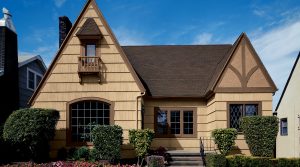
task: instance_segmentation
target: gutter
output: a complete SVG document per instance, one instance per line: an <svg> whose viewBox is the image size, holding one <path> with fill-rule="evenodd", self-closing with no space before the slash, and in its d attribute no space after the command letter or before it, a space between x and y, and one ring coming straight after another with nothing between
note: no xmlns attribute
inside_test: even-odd
<svg viewBox="0 0 300 167"><path fill-rule="evenodd" d="M146 93L147 92L142 92L140 96L137 96L136 103L136 129L140 128L139 127L138 124L138 116L139 114L138 109L139 111L138 107L138 103L139 99L143 97Z"/></svg>

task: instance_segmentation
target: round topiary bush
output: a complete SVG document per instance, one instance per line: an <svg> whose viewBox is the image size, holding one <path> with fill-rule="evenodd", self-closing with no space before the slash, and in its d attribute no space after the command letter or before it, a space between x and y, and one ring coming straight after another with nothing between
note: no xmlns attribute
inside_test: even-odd
<svg viewBox="0 0 300 167"><path fill-rule="evenodd" d="M50 140L54 138L56 125L59 118L59 112L55 110L45 109L22 109L13 112L8 118L5 123L3 131L3 138L6 143L10 144L21 157L21 158L26 159L42 161L48 159L49 149L49 144Z"/></svg>

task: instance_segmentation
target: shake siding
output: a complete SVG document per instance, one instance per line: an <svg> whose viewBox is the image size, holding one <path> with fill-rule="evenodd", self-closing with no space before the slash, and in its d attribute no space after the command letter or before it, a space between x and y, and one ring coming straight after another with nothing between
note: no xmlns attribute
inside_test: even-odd
<svg viewBox="0 0 300 167"><path fill-rule="evenodd" d="M98 45L98 51L102 61L101 84L97 82L98 77L83 77L83 84L79 84L78 67L78 56L80 56L81 48L80 42L76 35L75 35L77 31L74 31L62 52L59 58L38 95L32 107L52 108L60 111L60 119L57 125L57 130L55 138L51 143L51 156L55 157L58 149L66 147L66 134L68 109L67 102L84 97L96 97L105 99L113 102L114 118L113 124L121 125L124 131L124 144L128 143L128 129L137 129L137 124L136 119L137 115L136 110L140 113L141 111L140 98L137 103L137 97L141 95L140 90L116 47L92 6L90 6L84 15L77 28L77 30L82 26L87 17L94 17L99 28L104 37ZM141 121L139 121L139 125L141 128ZM141 116L139 114L139 120L141 120Z"/></svg>

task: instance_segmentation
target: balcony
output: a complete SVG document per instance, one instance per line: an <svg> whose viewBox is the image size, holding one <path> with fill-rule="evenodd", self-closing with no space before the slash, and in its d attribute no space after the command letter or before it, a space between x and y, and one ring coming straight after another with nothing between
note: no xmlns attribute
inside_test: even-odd
<svg viewBox="0 0 300 167"><path fill-rule="evenodd" d="M82 82L82 76L85 75L95 74L99 76L99 78L100 78L101 62L101 61L100 57L83 56L79 56L81 57L78 57L78 73L80 78L80 82ZM100 79L99 80L100 83Z"/></svg>

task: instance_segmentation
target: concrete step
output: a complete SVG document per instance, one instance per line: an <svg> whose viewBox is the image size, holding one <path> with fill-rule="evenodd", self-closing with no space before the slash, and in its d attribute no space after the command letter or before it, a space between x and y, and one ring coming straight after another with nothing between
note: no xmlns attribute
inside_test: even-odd
<svg viewBox="0 0 300 167"><path fill-rule="evenodd" d="M198 161L203 159L199 156L171 156L171 161Z"/></svg>
<svg viewBox="0 0 300 167"><path fill-rule="evenodd" d="M167 151L167 153L171 156L200 156L200 152L185 151L180 151L182 150L178 151L177 150L173 151Z"/></svg>
<svg viewBox="0 0 300 167"><path fill-rule="evenodd" d="M170 164L170 166L198 166L203 165L203 162L201 161L172 161L168 164Z"/></svg>

